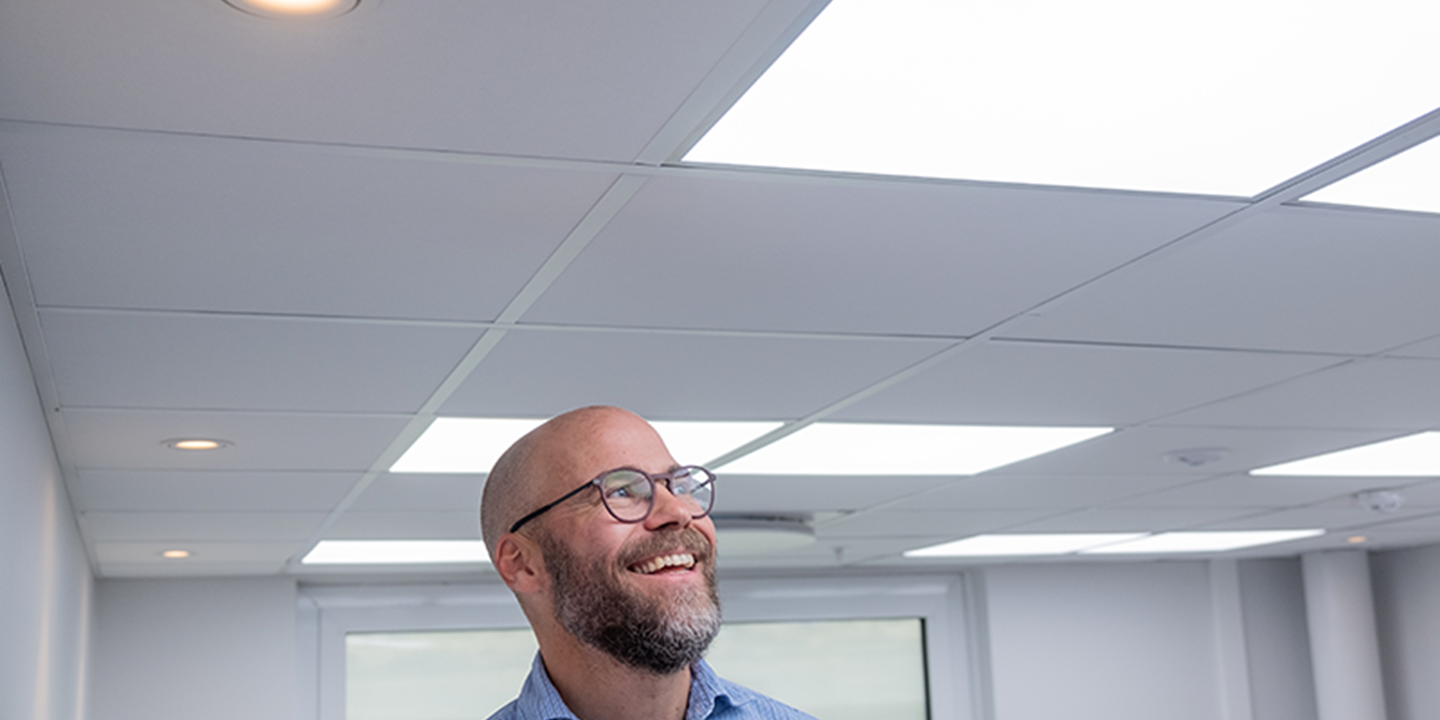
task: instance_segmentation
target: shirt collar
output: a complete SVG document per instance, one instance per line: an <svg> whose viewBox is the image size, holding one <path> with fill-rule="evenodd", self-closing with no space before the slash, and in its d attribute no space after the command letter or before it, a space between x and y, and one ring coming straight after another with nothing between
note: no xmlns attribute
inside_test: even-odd
<svg viewBox="0 0 1440 720"><path fill-rule="evenodd" d="M691 667L691 681L686 720L705 720L721 705L733 707L745 704L753 699L752 694L742 687L721 680L703 659ZM578 720L565 704L550 679L538 652L532 663L532 670L516 703L519 717L549 720Z"/></svg>

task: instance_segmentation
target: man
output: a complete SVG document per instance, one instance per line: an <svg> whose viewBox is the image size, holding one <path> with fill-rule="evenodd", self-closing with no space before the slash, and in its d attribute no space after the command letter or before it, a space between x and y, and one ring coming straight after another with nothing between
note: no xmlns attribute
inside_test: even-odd
<svg viewBox="0 0 1440 720"><path fill-rule="evenodd" d="M703 468L678 466L653 428L633 413L614 407L587 407L557 416L520 439L500 458L487 479L481 506L482 532L496 571L515 594L538 639L539 653L519 697L492 716L492 720L691 720L804 719L810 716L715 676L700 657L721 626L714 571L716 530L708 515L713 497L713 476Z"/></svg>

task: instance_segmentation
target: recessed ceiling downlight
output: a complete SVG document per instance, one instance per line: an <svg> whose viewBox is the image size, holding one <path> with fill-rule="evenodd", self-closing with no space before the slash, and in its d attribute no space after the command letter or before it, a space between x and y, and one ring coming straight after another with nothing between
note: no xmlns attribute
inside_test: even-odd
<svg viewBox="0 0 1440 720"><path fill-rule="evenodd" d="M221 449L234 444L227 440L210 438L172 438L162 441L162 444L174 450L187 451L205 451Z"/></svg>
<svg viewBox="0 0 1440 720"><path fill-rule="evenodd" d="M161 557L168 559L184 559L188 558L192 555L188 550L178 549L169 549L163 551L160 553Z"/></svg>
<svg viewBox="0 0 1440 720"><path fill-rule="evenodd" d="M223 0L226 4L248 14L270 18L328 18L340 16L352 11L360 4L360 0Z"/></svg>

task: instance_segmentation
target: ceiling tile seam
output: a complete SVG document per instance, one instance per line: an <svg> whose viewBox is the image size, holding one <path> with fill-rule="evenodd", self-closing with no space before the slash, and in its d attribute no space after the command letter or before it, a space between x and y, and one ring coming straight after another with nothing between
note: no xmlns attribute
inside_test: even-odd
<svg viewBox="0 0 1440 720"><path fill-rule="evenodd" d="M1440 339L1440 333L1436 333L1394 345L1367 355L1367 359L1388 359L1393 358L1408 361L1440 361L1440 357L1426 356L1412 356L1396 355L1397 352L1407 347Z"/></svg>
<svg viewBox="0 0 1440 720"><path fill-rule="evenodd" d="M452 149L395 146L190 131L6 118L0 117L0 126L9 125L193 140L232 143L260 144L309 151L327 155L365 159L396 160L482 166L613 174L635 170L645 171L646 166L614 160L595 160L575 158L552 158L540 156L509 155Z"/></svg>
<svg viewBox="0 0 1440 720"><path fill-rule="evenodd" d="M62 402L56 409L59 413L78 412L102 414L111 413L137 414L198 413L237 416L257 416L272 417L401 420L413 417L414 411L367 411L270 409L262 408L192 407L138 405L116 405L112 406L90 405L73 405Z"/></svg>
<svg viewBox="0 0 1440 720"><path fill-rule="evenodd" d="M74 454L59 404L59 395L38 312L35 306L32 282L19 240L19 231L14 224L11 200L3 166L0 166L0 281L9 297L11 307L35 387L42 416L46 422L64 490L72 508L77 507L78 489L73 458ZM94 539L87 524L76 515L75 521L92 575L99 572L99 563L94 546Z"/></svg>
<svg viewBox="0 0 1440 720"><path fill-rule="evenodd" d="M1384 358L1382 352L1353 356L1336 363L1317 368L1257 386L1250 389L1207 401L1182 409L1156 416L1137 424L1136 426L1149 426L1161 423L1167 418L1270 390L1283 385L1305 379L1312 376L1355 365L1370 363ZM1426 358L1406 359L1400 362L1437 362L1437 360Z"/></svg>
<svg viewBox="0 0 1440 720"><path fill-rule="evenodd" d="M240 468L197 468L193 467L179 468L172 466L165 467L143 466L81 466L76 469L81 473L146 473L152 476L162 474L195 476L215 474L258 475L292 475L303 474L326 475L345 475L354 476L365 472L367 468L326 469L278 467ZM131 480L102 479L86 481L92 484L119 485L130 484Z"/></svg>
<svg viewBox="0 0 1440 720"><path fill-rule="evenodd" d="M926 488L901 496L894 497L871 506L858 509L845 515L816 524L817 529L843 520L879 511L892 510L897 504L962 484L974 478L987 476L987 472L975 475L959 477L952 481ZM1233 474L1232 472L1220 472L1210 475L1158 488L1143 490L1133 494L1111 499L1104 502L1058 509L1056 515L1049 515L1024 522L1035 522L1061 516L1068 513L1085 511L1105 507L1111 503L1123 502L1153 494L1159 493ZM1123 432L1125 428L1119 428L1116 433ZM990 475L990 477L1004 477L997 475Z"/></svg>
<svg viewBox="0 0 1440 720"><path fill-rule="evenodd" d="M1337 433L1345 432L1356 433L1411 433L1434 427L1440 430L1440 426L1428 425L1396 426L1391 425L1363 426L1316 426L1283 424L1267 425L1241 425L1222 423L1205 424L1189 423L1174 423L1154 422L1144 427L1155 429L1202 429L1240 431L1275 432L1314 432Z"/></svg>
<svg viewBox="0 0 1440 720"><path fill-rule="evenodd" d="M1440 217L1440 212L1358 205L1349 205L1337 202L1326 202L1305 200L1301 199L1282 203L1285 207L1303 210L1319 211L1394 217L1398 219L1409 219L1425 221L1432 221Z"/></svg>
<svg viewBox="0 0 1440 720"><path fill-rule="evenodd" d="M1286 504L1267 507L1258 511L1244 514L1240 514L1209 521L1192 523L1176 527L1174 531L1196 532L1209 530L1213 531L1217 525L1259 519L1264 517L1307 507L1307 504ZM1332 528L1323 528L1328 532Z"/></svg>
<svg viewBox="0 0 1440 720"><path fill-rule="evenodd" d="M1434 511L1432 512L1419 513L1412 515L1407 515L1399 518L1379 519L1374 522L1347 526L1347 529L1368 529L1385 530L1387 525L1395 525L1401 523L1436 518L1440 518L1440 511ZM1406 530L1406 528L1394 528L1392 529Z"/></svg>
<svg viewBox="0 0 1440 720"><path fill-rule="evenodd" d="M498 326L513 330L535 332L633 334L637 335L758 339L887 342L916 342L953 343L968 340L973 336L965 335L923 334L915 333L876 333L706 328L688 328L661 326L652 327L642 326L586 324L516 322L508 325Z"/></svg>
<svg viewBox="0 0 1440 720"><path fill-rule="evenodd" d="M163 515L186 516L199 514L210 515L226 515L305 516L310 515L317 516L323 514L325 510L236 510L214 509L142 509L138 510L130 509L89 509L78 512L82 515Z"/></svg>
<svg viewBox="0 0 1440 720"><path fill-rule="evenodd" d="M636 157L636 161L643 164L677 163L748 90L827 6L830 0L772 0L762 8Z"/></svg>
<svg viewBox="0 0 1440 720"><path fill-rule="evenodd" d="M362 472L366 468L357 468L345 470L305 468L276 469L266 468L261 469L243 468L189 468L163 467L137 467L91 466L79 465L76 470L82 473L112 472L185 475L206 474L301 474L326 475L352 475ZM121 480L111 480L95 481L90 482L98 482L122 484L129 481Z"/></svg>
<svg viewBox="0 0 1440 720"><path fill-rule="evenodd" d="M413 327L437 327L463 329L537 332L615 333L671 336L838 340L893 342L931 341L938 342L956 342L968 339L967 335L899 333L825 332L747 329L660 327L488 320L484 321L289 314L240 311L224 311L135 308L115 308L62 305L41 305L37 308L49 314L115 317L171 317L193 319L234 319L268 321Z"/></svg>
<svg viewBox="0 0 1440 720"><path fill-rule="evenodd" d="M706 465L716 467L726 464L790 435L836 412L919 374L965 352L984 345L987 338L982 334L954 344L915 363L801 417L785 424L709 461Z"/></svg>
<svg viewBox="0 0 1440 720"><path fill-rule="evenodd" d="M1251 198L1246 205L1199 226L1165 243L1090 278L1039 303L1017 316L1020 320L1016 324L1023 328L1024 319L1038 317L1066 302L1072 302L1117 275L1147 267L1184 251L1215 235L1280 206L1286 201L1307 194L1422 142L1440 133L1440 109L1437 109L1319 165L1304 171ZM1013 333L1011 321L1006 321L1004 330Z"/></svg>
<svg viewBox="0 0 1440 720"><path fill-rule="evenodd" d="M1092 349L1138 350L1182 353L1209 353L1276 356L1287 357L1317 357L1343 359L1358 359L1372 357L1375 353L1349 353L1334 351L1300 350L1225 346L1185 345L1157 343L1037 338L1009 336L1005 337L992 337L989 341L995 344L1048 347L1076 347ZM1412 344L1424 340L1405 343Z"/></svg>
<svg viewBox="0 0 1440 720"><path fill-rule="evenodd" d="M255 311L88 306L52 304L40 304L35 307L46 314L62 315L114 317L172 317L192 319L233 319L318 324L343 324L412 327L433 327L484 330L497 326L496 321L382 317L374 316L289 313Z"/></svg>
<svg viewBox="0 0 1440 720"><path fill-rule="evenodd" d="M365 159L400 160L483 166L671 178L693 178L741 182L766 182L797 185L866 188L969 188L1074 195L1220 202L1239 205L1249 201L1245 197L1087 187L844 172L697 163L653 165L601 160L561 159L500 155L456 150L435 150L239 136L62 123L0 119L0 125L10 124L223 141L276 144L324 154Z"/></svg>
<svg viewBox="0 0 1440 720"><path fill-rule="evenodd" d="M1225 395L1159 414L1127 425L1126 427L1149 427L1175 416L1260 393L1325 372L1354 364L1358 360L1346 358L1335 363L1304 371L1278 379L1270 381Z"/></svg>
<svg viewBox="0 0 1440 720"><path fill-rule="evenodd" d="M292 572L298 567L301 559L315 547L380 474L384 473L433 422L434 415L506 335L507 330L493 328L486 330L405 427L385 449L365 473L336 505L321 524L285 564L286 570ZM527 311L647 181L643 176L621 175L602 195L496 318L499 323L513 323Z"/></svg>
<svg viewBox="0 0 1440 720"><path fill-rule="evenodd" d="M1341 154L1257 194L1251 201L1257 205L1268 208L1296 200L1399 154L1431 139L1440 134L1440 107Z"/></svg>

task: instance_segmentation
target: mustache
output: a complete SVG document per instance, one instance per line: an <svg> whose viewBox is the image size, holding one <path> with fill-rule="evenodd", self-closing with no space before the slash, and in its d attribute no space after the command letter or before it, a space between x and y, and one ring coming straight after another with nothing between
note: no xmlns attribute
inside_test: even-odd
<svg viewBox="0 0 1440 720"><path fill-rule="evenodd" d="M693 527L687 527L672 534L647 534L628 547L623 548L620 554L620 564L625 567L661 554L676 552L677 546L695 557L697 561L709 560L713 552L713 547L708 538Z"/></svg>

